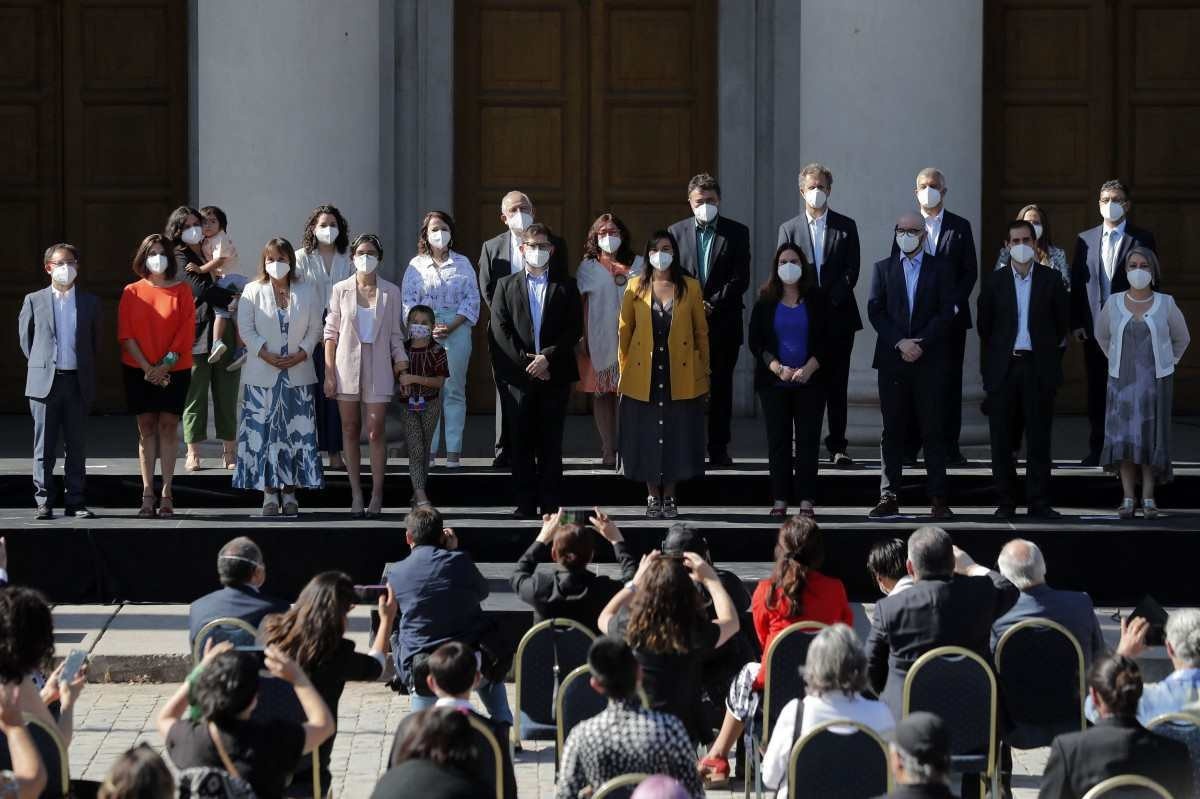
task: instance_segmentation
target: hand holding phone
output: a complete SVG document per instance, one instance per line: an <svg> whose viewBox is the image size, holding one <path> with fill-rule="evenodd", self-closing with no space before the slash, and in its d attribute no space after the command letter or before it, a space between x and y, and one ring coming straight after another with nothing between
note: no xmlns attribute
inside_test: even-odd
<svg viewBox="0 0 1200 799"><path fill-rule="evenodd" d="M69 684L75 681L76 678L87 659L88 651L80 649L74 649L69 653L64 662L59 678L62 683Z"/></svg>
<svg viewBox="0 0 1200 799"><path fill-rule="evenodd" d="M354 590L358 604L375 604L380 597L386 597L388 586L385 584L378 584L374 585L355 585Z"/></svg>

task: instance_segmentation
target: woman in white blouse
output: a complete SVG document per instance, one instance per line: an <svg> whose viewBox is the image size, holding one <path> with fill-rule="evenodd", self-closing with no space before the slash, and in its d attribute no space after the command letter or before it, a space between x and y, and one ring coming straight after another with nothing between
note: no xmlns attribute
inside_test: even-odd
<svg viewBox="0 0 1200 799"><path fill-rule="evenodd" d="M618 357L618 328L622 301L629 275L641 273L642 258L636 255L630 245L629 231L622 221L612 213L607 212L600 215L591 226L584 247L584 259L579 266L576 279L584 304L584 335L578 346L581 379L577 386L578 391L592 394L594 419L601 441L602 463L608 467L616 466L617 388L619 378Z"/></svg>
<svg viewBox="0 0 1200 799"><path fill-rule="evenodd" d="M430 449L431 454L436 452L441 429L445 430L446 468L459 468L466 411L465 385L472 347L471 329L478 320L480 301L479 283L474 267L466 257L453 250L454 223L449 213L431 210L423 219L417 242L417 254L410 262L402 280L403 318L417 305L425 305L435 310L434 338L446 350L450 372L442 387L443 417L434 433Z"/></svg>
<svg viewBox="0 0 1200 799"><path fill-rule="evenodd" d="M324 203L313 210L306 221L302 241L303 246L296 251L297 273L305 283L312 287L314 294L322 304L322 319L328 308L332 285L353 276L354 270L348 255L350 225L338 208ZM324 397L319 390L316 402L316 419L318 444L321 453L328 453L328 468L340 470L345 468L341 450L342 434L341 421L337 401ZM325 379L324 359L319 357L314 360L317 384L323 384Z"/></svg>

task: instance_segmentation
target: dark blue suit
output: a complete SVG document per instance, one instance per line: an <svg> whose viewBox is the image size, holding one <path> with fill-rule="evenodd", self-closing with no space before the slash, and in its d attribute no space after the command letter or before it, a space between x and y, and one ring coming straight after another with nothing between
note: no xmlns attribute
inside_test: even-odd
<svg viewBox="0 0 1200 799"><path fill-rule="evenodd" d="M1085 667L1089 667L1094 660L1106 656L1107 650L1091 599L1088 593L1054 589L1042 583L1022 591L1011 609L994 622L991 645L994 651L997 642L1006 630L1021 621L1036 618L1045 618L1063 625L1074 635L1081 647L1085 661Z"/></svg>
<svg viewBox="0 0 1200 799"><path fill-rule="evenodd" d="M199 598L192 603L189 609L189 642L194 642L197 634L205 624L215 619L230 617L240 619L257 628L266 615L286 612L289 608L289 603L265 595L248 586L227 586Z"/></svg>

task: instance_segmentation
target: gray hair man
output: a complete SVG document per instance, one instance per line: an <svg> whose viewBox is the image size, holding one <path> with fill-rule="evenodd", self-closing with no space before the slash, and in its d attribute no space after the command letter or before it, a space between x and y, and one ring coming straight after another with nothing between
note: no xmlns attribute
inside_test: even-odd
<svg viewBox="0 0 1200 799"><path fill-rule="evenodd" d="M1138 719L1143 725L1158 716L1187 709L1194 712L1200 709L1200 608L1182 608L1170 613L1165 628L1166 650L1173 667L1173 672L1160 682L1145 684L1137 712ZM1116 654L1135 658L1147 650L1146 637L1150 624L1144 617L1122 619L1122 633ZM1089 695L1086 705L1088 719L1095 721L1099 716Z"/></svg>
<svg viewBox="0 0 1200 799"><path fill-rule="evenodd" d="M950 771L950 743L949 734L942 720L934 714L918 711L905 718L897 725L893 739L889 744L889 762L897 788L886 795L888 799L937 799L954 796L948 784Z"/></svg>
<svg viewBox="0 0 1200 799"><path fill-rule="evenodd" d="M256 628L267 614L287 612L289 603L264 595L261 590L266 578L265 561L261 550L254 541L246 537L237 537L226 543L219 552L217 560L217 573L223 588L194 600L189 609L189 642L193 643L201 628L209 622L219 618L237 618Z"/></svg>

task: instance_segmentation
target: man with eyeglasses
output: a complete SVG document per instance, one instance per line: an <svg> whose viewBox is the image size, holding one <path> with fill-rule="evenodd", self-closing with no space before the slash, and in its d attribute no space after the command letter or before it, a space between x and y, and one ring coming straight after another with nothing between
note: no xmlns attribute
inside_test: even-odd
<svg viewBox="0 0 1200 799"><path fill-rule="evenodd" d="M931 500L933 519L942 520L954 517L946 501L947 490L945 448L942 425L947 354L945 340L955 312L956 293L946 260L925 248L927 229L920 216L911 212L900 216L894 228L897 252L874 264L867 314L877 334L873 365L877 372L883 427L881 439L881 498L869 515L870 519L899 515L897 492L903 469L905 441L910 418L915 414L927 466L927 491Z"/></svg>
<svg viewBox="0 0 1200 799"><path fill-rule="evenodd" d="M26 394L34 421L33 479L37 520L53 519L55 461L59 440L64 443L65 517L90 518L94 515L85 506L84 490L86 461L84 423L95 394L95 366L100 336L100 308L96 296L75 288L80 262L78 249L67 242L48 247L43 258L44 271L50 278L50 286L25 296L19 317L19 338L22 351L27 360Z"/></svg>
<svg viewBox="0 0 1200 799"><path fill-rule="evenodd" d="M517 506L513 514L514 518L534 518L558 510L562 470L562 442L565 416L571 384L580 379L573 349L582 336L582 302L574 280L556 275L549 269L556 248L549 227L535 222L523 229L519 249L524 269L499 279L492 299L491 334L494 345L494 368L508 437Z"/></svg>

